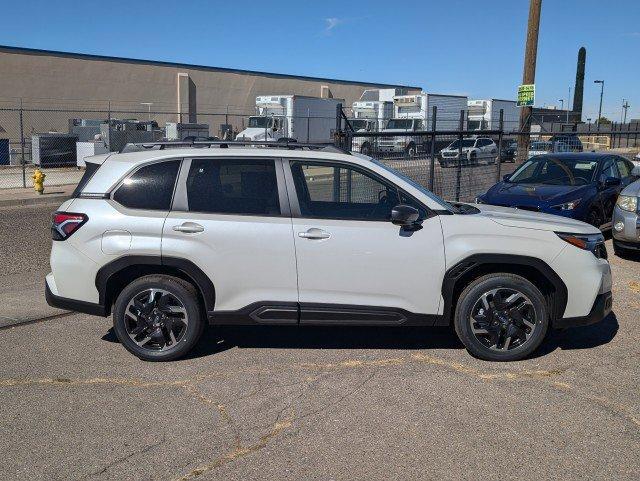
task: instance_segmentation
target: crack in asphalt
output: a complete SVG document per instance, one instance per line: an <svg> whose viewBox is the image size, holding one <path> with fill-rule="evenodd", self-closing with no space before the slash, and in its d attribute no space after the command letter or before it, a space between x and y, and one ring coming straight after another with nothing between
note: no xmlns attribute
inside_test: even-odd
<svg viewBox="0 0 640 481"><path fill-rule="evenodd" d="M209 462L192 469L176 480L181 481L193 479L205 473L235 461L262 449L286 430L292 427L294 422L317 415L339 404L363 388L381 369L413 363L422 363L447 369L453 372L472 377L484 382L529 380L541 382L544 386L573 397L579 397L622 418L633 425L636 429L640 428L640 420L628 411L626 407L604 397L581 393L573 384L551 379L564 373L568 369L486 372L466 364L422 353L415 353L407 357L398 357L367 360L347 359L339 362L323 363L304 363L289 365L287 368L318 371L333 371L374 368L373 372L337 400L312 411L296 416L293 404L304 396L318 377L307 377L305 381L287 384L279 387L286 387L299 384L303 385L300 393L278 412L275 422L268 432L249 445L243 445L240 430L230 414L226 405L208 397L197 387L198 383L220 376L219 372L198 375L184 380L156 381L122 378L104 378L74 379L59 377L46 378L0 379L0 387L8 388L16 386L67 386L114 385L137 388L170 387L179 388L182 392L207 405L215 406L221 419L233 433L234 439L232 449ZM100 475L110 468L144 451L134 452L87 476ZM164 438L161 442L145 447L149 450L165 442ZM282 414L287 411L291 413L281 421ZM242 396L229 402L242 401Z"/></svg>
<svg viewBox="0 0 640 481"><path fill-rule="evenodd" d="M579 392L576 387L564 382L557 381L550 384L554 388L561 391L573 394L574 396L583 398L609 410L609 411L626 419L640 429L640 420L628 411L625 406L619 404L604 397L586 394Z"/></svg>
<svg viewBox="0 0 640 481"><path fill-rule="evenodd" d="M98 476L104 473L111 468L118 465L127 460L133 457L138 455L147 453L153 449L165 443L167 439L163 436L161 440L155 443L146 446L141 449L132 452L127 455L117 459L98 470L88 474L79 479L86 479L93 476Z"/></svg>
<svg viewBox="0 0 640 481"><path fill-rule="evenodd" d="M265 447L273 440L292 426L292 421L294 414L293 412L289 417L281 421L276 421L268 433L260 437L258 441L248 446L239 445L232 450L216 458L212 461L208 463L195 468L184 475L176 479L176 481L184 481L193 479L205 473L253 453L257 452Z"/></svg>

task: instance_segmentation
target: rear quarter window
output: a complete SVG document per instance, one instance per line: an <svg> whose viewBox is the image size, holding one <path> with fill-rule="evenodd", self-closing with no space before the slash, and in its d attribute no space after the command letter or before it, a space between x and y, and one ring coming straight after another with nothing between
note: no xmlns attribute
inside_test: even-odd
<svg viewBox="0 0 640 481"><path fill-rule="evenodd" d="M71 195L72 198L77 198L81 193L84 188L89 181L97 171L101 164L93 163L86 163L85 171L83 175L78 184L74 190Z"/></svg>
<svg viewBox="0 0 640 481"><path fill-rule="evenodd" d="M151 210L169 210L170 208L177 176L180 165L180 160L171 160L143 166L126 178L113 194L113 200L124 206L129 208Z"/></svg>

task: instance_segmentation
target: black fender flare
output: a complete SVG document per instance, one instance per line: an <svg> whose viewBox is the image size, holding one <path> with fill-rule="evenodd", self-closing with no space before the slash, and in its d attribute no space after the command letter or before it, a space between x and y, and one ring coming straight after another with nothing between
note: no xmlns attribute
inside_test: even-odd
<svg viewBox="0 0 640 481"><path fill-rule="evenodd" d="M552 324L555 319L562 319L567 303L567 287L555 271L544 261L537 258L512 254L474 254L460 261L446 271L442 286L442 295L444 302L442 319L448 323L454 310L453 299L457 281L474 269L480 268L484 265L512 265L523 266L535 269L553 286L555 293L550 313Z"/></svg>
<svg viewBox="0 0 640 481"><path fill-rule="evenodd" d="M191 279L202 296L207 313L213 312L215 303L215 288L213 283L209 277L196 265L187 259L172 257L147 255L131 255L118 258L100 268L96 275L95 284L99 294L99 303L109 310L107 295L107 287L110 279L119 272L127 268L134 266L164 266L177 270L190 279Z"/></svg>

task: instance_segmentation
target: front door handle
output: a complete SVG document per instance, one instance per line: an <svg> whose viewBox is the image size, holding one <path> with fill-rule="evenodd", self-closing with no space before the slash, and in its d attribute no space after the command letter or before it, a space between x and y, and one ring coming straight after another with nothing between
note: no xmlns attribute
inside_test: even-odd
<svg viewBox="0 0 640 481"><path fill-rule="evenodd" d="M331 237L331 234L320 229L315 228L311 228L304 232L299 232L298 235L299 237L307 239L327 239Z"/></svg>
<svg viewBox="0 0 640 481"><path fill-rule="evenodd" d="M190 222L186 222L180 225L173 226L173 230L177 232L188 233L199 233L204 231L204 227L196 223Z"/></svg>

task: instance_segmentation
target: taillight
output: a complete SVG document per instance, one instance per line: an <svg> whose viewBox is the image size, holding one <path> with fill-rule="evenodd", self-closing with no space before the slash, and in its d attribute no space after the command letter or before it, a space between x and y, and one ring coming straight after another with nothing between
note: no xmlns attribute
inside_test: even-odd
<svg viewBox="0 0 640 481"><path fill-rule="evenodd" d="M51 229L52 235L52 240L61 241L65 240L80 228L89 218L84 214L63 212L54 212Z"/></svg>

